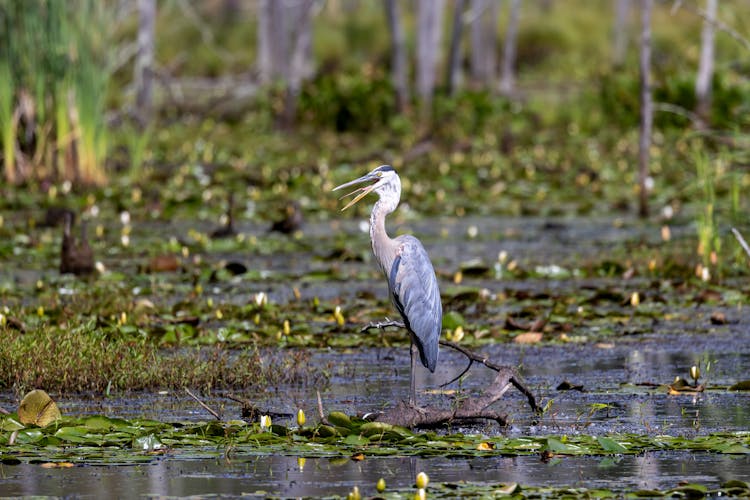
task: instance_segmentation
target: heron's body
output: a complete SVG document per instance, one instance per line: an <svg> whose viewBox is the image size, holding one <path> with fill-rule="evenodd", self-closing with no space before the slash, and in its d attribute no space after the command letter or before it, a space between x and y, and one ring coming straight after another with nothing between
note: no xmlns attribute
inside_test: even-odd
<svg viewBox="0 0 750 500"><path fill-rule="evenodd" d="M372 211L370 221L370 234L373 252L381 270L386 278L392 302L401 315L404 325L409 332L412 346L411 353L411 386L410 403L415 404L415 386L416 350L423 365L434 373L438 358L438 347L442 324L442 307L437 279L432 265L425 249L418 239L410 235L404 235L393 238L389 237L385 228L385 217L395 210L399 203L401 189L400 180L394 169L389 166L380 166L368 174L356 180L338 187L336 189L358 183L373 181L376 182L360 189L361 193L344 208L347 208L373 190L380 196Z"/></svg>

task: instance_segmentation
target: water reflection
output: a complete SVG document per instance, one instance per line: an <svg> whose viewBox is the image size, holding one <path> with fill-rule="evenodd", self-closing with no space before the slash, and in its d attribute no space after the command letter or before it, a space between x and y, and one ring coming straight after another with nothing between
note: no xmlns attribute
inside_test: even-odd
<svg viewBox="0 0 750 500"><path fill-rule="evenodd" d="M196 460L162 459L145 466L113 467L79 467L65 470L55 469L42 471L38 465L3 466L3 494L8 496L37 495L95 497L129 496L252 495L289 497L346 494L356 484L364 495L374 495L376 481L382 476L390 488L412 488L415 475L422 470L429 471L432 482L471 482L492 483L517 482L525 485L622 489L666 489L675 487L682 481L695 482L714 488L731 478L750 482L750 457L719 456L706 453L662 452L612 458L590 457L565 457L558 461L544 463L537 456L476 458L472 459L416 458L368 458L360 463L349 459L307 458L302 466L296 457L278 456L245 456L239 454L231 460L221 458Z"/></svg>

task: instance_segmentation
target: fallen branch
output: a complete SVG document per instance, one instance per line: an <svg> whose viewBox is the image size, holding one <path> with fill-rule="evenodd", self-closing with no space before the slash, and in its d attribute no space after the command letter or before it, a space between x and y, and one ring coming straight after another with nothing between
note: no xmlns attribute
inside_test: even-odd
<svg viewBox="0 0 750 500"><path fill-rule="evenodd" d="M741 234L737 229L733 227L731 230L735 237L738 241L748 256L749 258L750 256L750 247Z"/></svg>
<svg viewBox="0 0 750 500"><path fill-rule="evenodd" d="M221 416L202 401L196 396L187 388L185 388L186 393L190 396L202 407L214 416L217 420L221 421Z"/></svg>
<svg viewBox="0 0 750 500"><path fill-rule="evenodd" d="M375 416L374 420L411 428L416 427L434 427L461 421L474 421L479 419L494 420L503 426L507 425L507 415L487 408L501 398L512 385L526 396L529 404L534 412L540 411L534 395L521 380L516 371L511 367L498 365L488 359L453 342L440 340L440 345L451 348L461 353L469 359L469 364L461 373L451 381L443 385L448 385L462 376L470 369L474 362L478 362L497 372L495 379L478 397L462 399L456 402L453 408L445 410L441 409L414 407L403 401L392 408ZM403 322L388 320L387 317L385 322L371 323L364 327L362 332L373 328L381 329L390 326L404 328Z"/></svg>
<svg viewBox="0 0 750 500"><path fill-rule="evenodd" d="M531 391L527 388L513 368L505 366L498 365L492 362L487 358L479 355L453 342L441 340L440 345L452 348L464 354L470 361L469 368L473 362L480 362L485 366L500 373L510 371L511 375L508 381L511 384L518 390L527 397L528 402L531 408L534 412L538 412L540 409L536 403L536 399ZM468 368L462 373L468 372ZM498 379L496 377L494 384Z"/></svg>
<svg viewBox="0 0 750 500"><path fill-rule="evenodd" d="M508 367L500 367L497 375L491 384L483 392L479 397L463 400L454 408L445 410L429 408L417 408L403 401L396 406L376 416L375 420L409 428L420 427L434 427L462 421L469 422L482 419L495 421L502 426L506 426L508 422L507 414L488 409L488 407L497 401L505 394L512 384L511 380L514 376L514 370Z"/></svg>

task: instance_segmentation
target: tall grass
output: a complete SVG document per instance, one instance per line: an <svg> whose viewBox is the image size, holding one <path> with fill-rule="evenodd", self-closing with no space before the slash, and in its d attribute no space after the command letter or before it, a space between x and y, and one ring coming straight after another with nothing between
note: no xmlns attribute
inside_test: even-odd
<svg viewBox="0 0 750 500"><path fill-rule="evenodd" d="M105 2L87 0L0 0L0 43L7 51L6 61L13 62L7 70L13 78L0 77L0 119L2 123L6 181L17 182L46 178L67 179L86 184L100 184L105 181L104 162L107 151L107 128L105 122L105 99L110 73L107 67L108 49L105 36L112 23L107 17ZM20 158L8 155L8 142L16 142L19 126L12 130L3 117L23 114L18 102L12 100L14 95L28 95L31 105L26 107L24 125L36 139L20 145L19 153L31 168L22 173L11 165Z"/></svg>
<svg viewBox="0 0 750 500"><path fill-rule="evenodd" d="M2 147L5 177L8 182L15 182L16 178L15 171L15 153L16 131L15 120L13 119L14 109L14 90L13 79L7 59L0 60L0 132L2 135Z"/></svg>
<svg viewBox="0 0 750 500"><path fill-rule="evenodd" d="M716 212L716 188L717 170L719 166L719 159L712 159L704 148L694 145L693 156L696 169L698 187L701 194L700 212L697 219L698 237L698 244L697 253L701 256L703 269L709 269L713 265L717 265L721 242L717 227L715 212ZM704 277L711 275L707 272L702 273Z"/></svg>

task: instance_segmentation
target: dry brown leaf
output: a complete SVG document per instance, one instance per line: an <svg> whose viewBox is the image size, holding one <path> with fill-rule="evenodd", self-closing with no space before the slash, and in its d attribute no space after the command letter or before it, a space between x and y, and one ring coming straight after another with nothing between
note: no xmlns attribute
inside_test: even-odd
<svg viewBox="0 0 750 500"><path fill-rule="evenodd" d="M542 338L543 334L540 332L527 332L519 334L512 340L516 343L527 344L532 344L540 342Z"/></svg>

